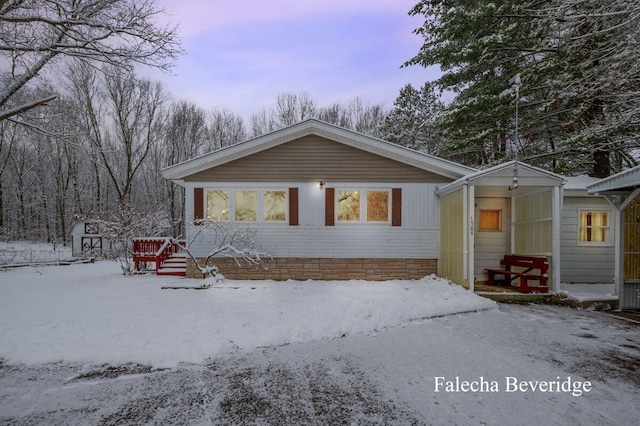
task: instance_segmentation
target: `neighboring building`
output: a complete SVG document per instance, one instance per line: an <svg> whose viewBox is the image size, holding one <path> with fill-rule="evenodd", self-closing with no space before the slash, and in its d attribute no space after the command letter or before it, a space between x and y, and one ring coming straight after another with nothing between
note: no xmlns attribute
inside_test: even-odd
<svg viewBox="0 0 640 426"><path fill-rule="evenodd" d="M110 241L101 235L98 223L89 221L74 224L72 231L72 255L76 257L90 257L99 256L111 249L111 245Z"/></svg>
<svg viewBox="0 0 640 426"><path fill-rule="evenodd" d="M587 186L600 181L600 179L586 176L568 178L564 188L561 233L561 281L568 283L613 283L615 275L615 244L618 227L616 210L604 197L587 193Z"/></svg>
<svg viewBox="0 0 640 426"><path fill-rule="evenodd" d="M640 165L630 169L588 185L588 193L601 195L609 201L619 225L613 237L615 253L614 257L615 261L614 271L616 290L619 297L619 308L624 309L640 309Z"/></svg>

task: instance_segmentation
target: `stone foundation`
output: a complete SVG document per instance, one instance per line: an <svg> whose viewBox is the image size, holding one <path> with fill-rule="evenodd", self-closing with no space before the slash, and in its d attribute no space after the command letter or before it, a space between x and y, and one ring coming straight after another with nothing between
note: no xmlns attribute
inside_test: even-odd
<svg viewBox="0 0 640 426"><path fill-rule="evenodd" d="M215 260L215 264L223 275L229 279L258 280L266 279L277 280L309 280L349 280L354 279L374 281L379 281L399 279L419 279L428 275L437 273L437 259L394 259L362 258L347 259L325 258L278 258L265 261L265 268L256 268L241 261L240 268L233 259L221 258ZM203 277L195 266L194 260L188 259L187 266L187 277L198 278ZM198 261L203 262L204 258Z"/></svg>

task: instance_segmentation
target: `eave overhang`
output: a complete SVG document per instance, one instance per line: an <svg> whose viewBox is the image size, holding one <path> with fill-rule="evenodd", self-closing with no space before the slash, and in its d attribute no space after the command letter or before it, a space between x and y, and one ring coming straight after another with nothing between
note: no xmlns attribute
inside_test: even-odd
<svg viewBox="0 0 640 426"><path fill-rule="evenodd" d="M310 119L288 127L246 141L232 146L223 148L212 152L162 169L162 176L184 187L184 180L187 176L237 160L309 135L316 135L354 148L396 161L455 180L466 174L475 172L476 169L400 146L383 140L365 135L314 119Z"/></svg>

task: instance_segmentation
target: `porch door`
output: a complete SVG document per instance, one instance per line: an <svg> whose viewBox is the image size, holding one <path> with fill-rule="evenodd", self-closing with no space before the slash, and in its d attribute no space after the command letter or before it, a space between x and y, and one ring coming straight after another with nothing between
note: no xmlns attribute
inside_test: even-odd
<svg viewBox="0 0 640 426"><path fill-rule="evenodd" d="M501 268L500 261L509 249L510 223L510 198L475 198L474 240L475 253L474 266L474 274L476 281L487 281L487 275L484 268Z"/></svg>

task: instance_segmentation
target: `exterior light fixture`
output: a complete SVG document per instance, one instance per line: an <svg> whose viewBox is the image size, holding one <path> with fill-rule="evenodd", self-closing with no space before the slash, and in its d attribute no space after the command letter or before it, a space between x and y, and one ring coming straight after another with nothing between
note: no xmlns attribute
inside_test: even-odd
<svg viewBox="0 0 640 426"><path fill-rule="evenodd" d="M324 189L325 183L324 181L319 181L318 184L319 189L322 190Z"/></svg>

